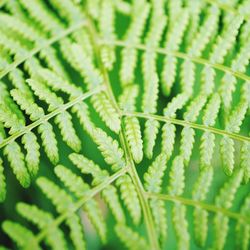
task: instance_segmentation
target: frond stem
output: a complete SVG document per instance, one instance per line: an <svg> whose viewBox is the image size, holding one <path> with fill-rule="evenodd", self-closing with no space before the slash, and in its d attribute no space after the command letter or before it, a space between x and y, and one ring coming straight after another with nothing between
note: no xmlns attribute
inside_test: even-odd
<svg viewBox="0 0 250 250"><path fill-rule="evenodd" d="M210 4L212 4L225 11L228 12L232 13L234 15L239 15L243 16L244 20L248 21L250 20L250 16L245 15L247 14L241 13L236 9L235 9L231 6L230 5L221 3L216 0L203 0L206 2Z"/></svg>
<svg viewBox="0 0 250 250"><path fill-rule="evenodd" d="M250 142L250 137L240 135L235 133L231 133L227 131L219 129L212 127L207 126L200 124L194 123L179 119L171 118L170 118L163 116L151 114L142 113L138 112L123 112L123 115L126 116L132 116L145 119L150 119L157 120L163 122L167 122L185 127L186 126L201 130L210 132L216 134L229 137L235 140L246 142Z"/></svg>
<svg viewBox="0 0 250 250"><path fill-rule="evenodd" d="M144 51L148 51L158 53L158 54L169 55L179 58L183 59L187 59L199 64L212 67L223 72L232 74L234 76L245 81L250 81L250 76L240 72L232 70L230 67L225 66L221 64L212 63L208 60L203 58L189 56L187 53L176 51L170 51L164 48L154 47L156 48L150 48L143 44L131 44L127 42L120 40L106 40L102 39L98 41L101 44L113 45L114 46L132 48Z"/></svg>
<svg viewBox="0 0 250 250"><path fill-rule="evenodd" d="M0 73L0 79L1 79L10 72L16 68L21 64L38 53L42 50L48 47L65 37L69 35L78 29L86 25L86 20L84 19L74 24L73 25L54 36L47 40L43 43L41 43L41 45L34 48L30 51L23 57L17 60L12 63L2 71Z"/></svg>
<svg viewBox="0 0 250 250"><path fill-rule="evenodd" d="M150 244L152 249L156 250L160 249L156 233L152 215L147 199L144 195L144 189L136 170L129 146L127 142L124 129L122 124L121 130L119 134L120 141L122 145L129 168L129 173L134 184L140 200L143 212L148 235ZM89 23L88 27L92 36L93 42L96 52L98 63L104 77L104 83L106 87L108 97L119 114L121 115L121 111L118 105L112 90L108 74L104 66L101 61L99 47L95 45L98 38L98 35L89 17Z"/></svg>
<svg viewBox="0 0 250 250"><path fill-rule="evenodd" d="M98 86L94 89L87 92L83 94L71 101L62 105L55 110L48 114L44 116L32 123L24 127L20 130L3 140L2 141L0 144L0 148L2 148L11 142L15 140L26 133L37 127L46 121L47 121L66 110L70 108L81 101L82 101L97 93L104 90L104 85L99 85L101 86Z"/></svg>
<svg viewBox="0 0 250 250"><path fill-rule="evenodd" d="M148 193L147 191L146 195L151 199L156 199L175 202L180 202L185 205L196 207L199 207L211 212L217 213L221 213L228 217L229 217L236 220L242 220L243 224L244 223L250 224L250 220L248 217L238 213L233 212L229 210L210 204L205 203L200 201L189 199L178 196L173 196L165 194L152 193Z"/></svg>

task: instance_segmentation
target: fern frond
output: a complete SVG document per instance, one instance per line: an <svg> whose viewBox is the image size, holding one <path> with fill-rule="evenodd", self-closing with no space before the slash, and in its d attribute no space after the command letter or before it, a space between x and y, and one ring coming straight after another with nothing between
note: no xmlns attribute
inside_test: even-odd
<svg viewBox="0 0 250 250"><path fill-rule="evenodd" d="M158 81L159 81L158 77L156 73L152 72L152 76L148 78L145 78L145 85L143 98L142 105L142 110L146 113L155 113L157 110L158 88ZM148 158L152 158L154 145L155 145L155 141L158 133L159 125L159 121L147 120L145 124L144 137L144 142L145 146L144 149L145 153ZM146 71L145 73L145 77L146 75Z"/></svg>
<svg viewBox="0 0 250 250"><path fill-rule="evenodd" d="M59 213L68 212L72 211L74 207L73 206L73 201L71 197L64 190L59 188L59 187L49 180L44 177L40 177L37 181L38 186L40 187L43 192L52 202L56 207L56 208ZM68 217L67 218L66 222L70 229L70 235L76 249L84 249L85 244L84 241L83 233L79 218L77 215L73 214Z"/></svg>
<svg viewBox="0 0 250 250"><path fill-rule="evenodd" d="M185 179L184 172L184 166L183 157L181 156L176 156L174 160L173 161L170 172L170 179L168 189L169 194L177 196L182 194L185 186L184 179Z"/></svg>
<svg viewBox="0 0 250 250"><path fill-rule="evenodd" d="M26 168L24 160L24 156L19 145L15 142L13 142L9 144L4 148L4 153L7 157L10 164L10 166L13 170L13 172L18 180L22 186L26 188L29 187L31 181L30 179L30 175L27 168Z"/></svg>
<svg viewBox="0 0 250 250"><path fill-rule="evenodd" d="M212 180L213 176L213 171L212 167L207 167L201 171L197 180L194 186L194 188L192 194L192 199L200 201L204 201L211 185ZM208 230L208 213L207 211L203 209L198 207L199 208L195 208L194 213L195 236L195 239L197 243L200 247L204 247L207 238Z"/></svg>
<svg viewBox="0 0 250 250"><path fill-rule="evenodd" d="M242 171L238 171L229 179L220 191L218 196L216 198L215 202L217 206L225 208L229 208L231 207L236 194L237 190L239 187L243 177L243 173ZM215 216L214 221L214 231L215 235L214 246L217 249L223 249L225 244L226 238L228 231L228 221L229 221L228 217L227 217L220 213L219 213Z"/></svg>
<svg viewBox="0 0 250 250"><path fill-rule="evenodd" d="M102 38L106 39L107 40L113 40L116 38L115 31L115 5L112 1L108 0L104 0L101 4L100 16L98 22L99 20L99 27ZM111 46L105 45L101 47L101 55L102 61L105 66L109 71L113 68L113 64L115 60L115 48Z"/></svg>
<svg viewBox="0 0 250 250"><path fill-rule="evenodd" d="M250 157L249 159L250 151L250 143L246 142L242 145L241 152L241 168L243 169L244 173L244 179L243 177L244 183L248 183L250 178Z"/></svg>
<svg viewBox="0 0 250 250"><path fill-rule="evenodd" d="M40 209L37 206L24 203L20 202L21 203L18 203L16 208L19 214L26 219L31 222L35 225L41 230L46 228L48 224L52 225L54 223L54 219L51 214ZM66 249L66 245L67 245L64 239L63 234L60 229L54 226L49 227L49 231L46 235L46 240L48 244L49 245L54 249Z"/></svg>
<svg viewBox="0 0 250 250"><path fill-rule="evenodd" d="M54 134L53 128L51 124L47 122L43 122L38 128L38 131L41 135L43 146L46 153L51 162L55 164L59 161L59 156L57 144L57 141L55 137L55 132Z"/></svg>
<svg viewBox="0 0 250 250"><path fill-rule="evenodd" d="M130 25L125 36L125 40L128 42L131 42L135 44L139 43L141 34L142 34L143 30L149 11L149 4L145 3L143 3L139 8L138 6L139 15L133 15L131 24ZM134 70L136 66L137 58L137 52L135 49L131 48L124 48L121 53L122 55L121 63L120 74L121 83L124 85L130 84L133 82L134 78Z"/></svg>
<svg viewBox="0 0 250 250"><path fill-rule="evenodd" d="M61 29L63 27L62 26L59 22L48 10L43 3L37 0L33 1L31 0L25 1L27 0L20 0L20 5L21 3L22 7L26 9L32 18L38 22L42 27L45 30L49 32L56 32L56 31Z"/></svg>
<svg viewBox="0 0 250 250"><path fill-rule="evenodd" d="M163 176L167 166L167 157L165 153L160 153L157 157L153 163L149 166L148 170L144 175L145 185L145 189L149 192L156 193L160 193L161 189ZM167 227L166 212L165 205L163 201L159 200L152 199L151 201L150 199L150 206L153 212L153 216L156 226L158 232L162 239L163 241L166 237L167 231Z"/></svg>
<svg viewBox="0 0 250 250"><path fill-rule="evenodd" d="M71 115L67 112L64 112L56 116L55 121L58 125L60 129L63 139L68 145L70 147L74 150L74 151L79 152L81 148L81 142L76 133L71 120L72 119Z"/></svg>
<svg viewBox="0 0 250 250"><path fill-rule="evenodd" d="M83 180L78 176L72 172L72 171L61 165L57 165L55 169L55 173L64 184L72 193L74 193L77 198L81 198L83 196L86 191L90 190L90 188L88 184L83 182ZM90 200L85 204L83 209L85 210L100 236L103 242L104 241L106 240L106 229L103 217L99 207L98 206L97 202L94 200Z"/></svg>
<svg viewBox="0 0 250 250"><path fill-rule="evenodd" d="M2 226L5 233L9 235L9 237L13 239L17 244L20 248L25 247L26 243L34 240L34 236L35 237L31 230L30 230L23 226L17 223L10 221L5 221ZM39 245L35 244L34 246L33 244L33 249L37 250L41 249Z"/></svg>
<svg viewBox="0 0 250 250"><path fill-rule="evenodd" d="M239 248L239 249L246 250L249 248L250 234L250 225L244 224L242 220L238 220L236 227L236 241ZM241 214L243 214L249 217L250 197L248 195L240 209Z"/></svg>
<svg viewBox="0 0 250 250"><path fill-rule="evenodd" d="M104 181L108 176L108 172L105 170L101 170L99 166L81 154L73 153L69 155L69 158L73 163L76 166L80 169L82 173L87 174L91 174L93 177L93 184L96 185Z"/></svg>
<svg viewBox="0 0 250 250"><path fill-rule="evenodd" d="M201 155L200 159L201 163L201 167L209 167L211 164L212 159L215 145L214 143L215 139L215 135L210 132L204 132L201 138L201 143L200 147ZM203 121L204 125L208 126L212 126L215 124L216 118L220 108L220 96L216 93L214 94L213 94L205 108L203 117Z"/></svg>
<svg viewBox="0 0 250 250"><path fill-rule="evenodd" d="M114 140L109 136L102 130L100 129L96 129L93 133L94 140L97 144L99 149L103 156L105 161L110 165L112 166L113 171L114 171L118 170L126 165L125 161L123 157L124 153L122 149L119 146L118 141Z"/></svg>
<svg viewBox="0 0 250 250"><path fill-rule="evenodd" d="M120 177L116 182L116 183L119 187L120 185L121 197L124 202L130 213L134 223L137 224L140 222L141 218L141 209L139 199L134 185L129 175L126 174L126 175Z"/></svg>
<svg viewBox="0 0 250 250"><path fill-rule="evenodd" d="M99 166L92 161L88 159L82 155L74 153L73 153L69 155L70 160L80 169L82 173L87 174L91 174L93 177L93 184L96 185L101 183L109 176L106 170L102 170ZM115 217L118 222L124 222L125 220L124 214L120 204L117 192L115 187L111 186L109 186L102 191L102 195L104 199L110 208Z"/></svg>
<svg viewBox="0 0 250 250"><path fill-rule="evenodd" d="M135 250L148 249L148 246L144 239L140 236L139 236L137 232L135 232L128 227L122 224L117 224L115 227L116 232L119 237L124 244L125 244L127 248L131 250Z"/></svg>
<svg viewBox="0 0 250 250"><path fill-rule="evenodd" d="M225 137L223 137L220 144L224 170L227 175L231 175L233 171L234 165L234 142L231 138ZM226 124L226 129L227 131L231 131L238 132L240 129L240 127L245 116L247 109L247 104L245 101L240 103L239 104L232 113L228 120Z"/></svg>
<svg viewBox="0 0 250 250"><path fill-rule="evenodd" d="M145 187L148 192L159 193L160 193L162 184L162 179L165 171L167 167L167 158L165 152L161 152L163 153L159 154L152 164L149 166L148 171L144 174L145 186Z"/></svg>
<svg viewBox="0 0 250 250"><path fill-rule="evenodd" d="M103 120L110 129L116 133L118 133L120 129L121 123L120 118L116 111L110 102L105 93L99 93L95 95L91 98L93 105L95 109L100 115Z"/></svg>
<svg viewBox="0 0 250 250"><path fill-rule="evenodd" d="M187 26L189 17L188 15L188 11L186 10L182 12L182 16L177 19L174 24L171 28L167 35L166 42L166 49L170 51L177 51L181 43L184 32ZM161 74L162 86L162 90L165 95L169 95L173 84L175 80L176 72L177 58L174 57L169 55L164 60L164 64L163 69Z"/></svg>
<svg viewBox="0 0 250 250"><path fill-rule="evenodd" d="M183 205L179 203L175 203L173 209L173 220L174 228L176 233L177 239L177 248L180 249L189 249L189 243L190 237L188 231L188 225L187 221L185 217L186 211L186 207Z"/></svg>
<svg viewBox="0 0 250 250"><path fill-rule="evenodd" d="M175 138L175 134L176 128L173 124L167 123L165 123L162 128L162 149L161 149L167 156L167 158L168 160L171 156L174 148Z"/></svg>
<svg viewBox="0 0 250 250"><path fill-rule="evenodd" d="M26 155L25 159L27 164L27 167L31 176L35 176L37 174L39 167L40 157L40 153L39 151L40 147L37 141L37 137L36 136L33 132L29 132L29 133L24 134L22 138L22 142L24 145L25 150L26 148Z"/></svg>

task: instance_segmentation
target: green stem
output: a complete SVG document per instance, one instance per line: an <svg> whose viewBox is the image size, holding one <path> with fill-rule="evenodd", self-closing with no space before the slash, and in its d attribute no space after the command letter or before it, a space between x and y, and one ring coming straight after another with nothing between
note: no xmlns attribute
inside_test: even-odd
<svg viewBox="0 0 250 250"><path fill-rule="evenodd" d="M212 67L216 69L235 76L236 77L245 81L250 81L250 76L247 75L243 73L236 71L235 71L229 67L219 64L213 63L206 59L191 56L186 53L175 51L168 51L167 49L163 48L150 48L145 45L141 44L131 44L125 41L117 40L101 40L100 38L99 43L102 44L106 44L115 46L132 48L144 51L149 51L165 55L170 55L178 58L191 60L192 61L196 63Z"/></svg>
<svg viewBox="0 0 250 250"><path fill-rule="evenodd" d="M47 121L52 118L66 110L70 108L81 101L82 101L99 92L103 90L105 86L101 85L94 89L83 94L71 101L62 105L52 112L42 117L38 120L24 127L20 130L12 135L3 140L0 144L0 148L4 147L5 146L11 142L15 140L24 134L28 132L37 127L46 121Z"/></svg>
<svg viewBox="0 0 250 250"><path fill-rule="evenodd" d="M38 53L42 50L50 46L56 42L67 36L83 26L86 25L86 20L84 19L74 24L68 28L56 35L47 40L43 43L41 43L41 45L34 48L30 51L29 50L28 54L21 58L17 60L12 63L2 71L0 73L0 79L2 78L14 69L24 62Z"/></svg>
<svg viewBox="0 0 250 250"><path fill-rule="evenodd" d="M221 3L216 0L203 0L206 2L210 4L212 4L225 11L228 12L233 13L231 14L236 15L243 16L243 17L245 21L249 21L250 20L250 16L243 13L241 13L236 9L231 6L230 5Z"/></svg>
<svg viewBox="0 0 250 250"><path fill-rule="evenodd" d="M151 193L146 193L147 196L151 199L156 199L168 201L177 202L181 202L182 204L191 206L195 207L199 207L211 212L217 213L221 213L228 217L238 220L242 220L244 224L245 223L250 224L250 218L249 218L246 216L233 212L230 211L226 209L209 204L205 203L200 201L194 200L189 199L178 196L173 196L165 194Z"/></svg>
<svg viewBox="0 0 250 250"><path fill-rule="evenodd" d="M75 203L73 208L68 212L68 211L62 214L54 220L51 224L52 225L46 225L46 228L38 233L35 238L34 237L35 242L33 241L27 242L28 246L32 246L34 243L38 243L42 241L46 236L46 235L50 232L45 229L50 229L54 227L57 227L71 215L75 213L88 201L103 190L121 176L125 174L128 170L129 169L125 167L118 171L114 174L106 179L99 185L90 190L83 194L83 197L80 199Z"/></svg>
<svg viewBox="0 0 250 250"><path fill-rule="evenodd" d="M152 215L147 198L144 195L144 189L136 170L136 169L126 138L124 129L122 125L119 135L123 150L124 150L127 163L129 167L129 173L134 184L140 200L142 208L148 235L150 244L152 250L160 249L156 233ZM98 41L98 35L91 21L89 21L89 25L87 25L91 34L97 57L98 63L104 77L104 83L106 87L108 97L118 113L121 114L121 111L117 103L114 95L112 90L108 75L106 70L100 59L100 52L99 47L94 44Z"/></svg>
<svg viewBox="0 0 250 250"><path fill-rule="evenodd" d="M219 129L216 128L190 122L183 120L172 118L170 118L163 116L151 114L142 113L138 112L123 112L122 114L125 116L132 116L145 119L150 119L157 120L163 122L167 122L178 125L191 127L194 128L201 130L210 132L216 134L229 137L236 140L246 142L250 142L250 137L240 135L235 133L231 133L227 131Z"/></svg>

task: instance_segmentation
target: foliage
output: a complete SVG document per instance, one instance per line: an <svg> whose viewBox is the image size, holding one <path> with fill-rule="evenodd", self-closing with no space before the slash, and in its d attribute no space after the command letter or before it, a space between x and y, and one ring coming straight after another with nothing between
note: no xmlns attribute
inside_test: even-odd
<svg viewBox="0 0 250 250"><path fill-rule="evenodd" d="M1 215L0 249L81 249L96 249L102 245L109 248L150 249L249 249L250 245L250 130L250 66L250 0L168 0L130 0L59 0L0 0L0 188Z"/></svg>

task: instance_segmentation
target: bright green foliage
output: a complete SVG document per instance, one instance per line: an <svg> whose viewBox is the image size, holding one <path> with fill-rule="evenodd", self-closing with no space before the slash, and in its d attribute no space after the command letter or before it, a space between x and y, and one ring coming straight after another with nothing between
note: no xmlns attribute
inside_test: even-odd
<svg viewBox="0 0 250 250"><path fill-rule="evenodd" d="M249 76L250 40L249 0L59 0L0 0L0 196L1 208L0 249L92 249L103 248L154 249L249 249L250 241L249 201L250 155L249 123L250 119L250 80ZM18 215L13 214L14 204Z"/></svg>
<svg viewBox="0 0 250 250"><path fill-rule="evenodd" d="M140 204L137 193L130 177L131 176L125 175L124 175L117 180L117 185L120 186L121 196L121 197L124 202L130 213L134 223L137 224L140 222L141 216L141 209Z"/></svg>
<svg viewBox="0 0 250 250"><path fill-rule="evenodd" d="M148 249L148 246L144 239L137 234L137 232L132 231L130 228L124 225L119 225L118 223L115 228L117 234L120 238L123 243L125 244L128 249L132 250Z"/></svg>

